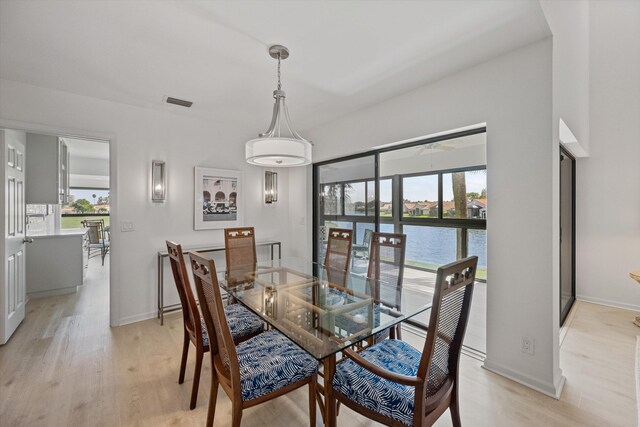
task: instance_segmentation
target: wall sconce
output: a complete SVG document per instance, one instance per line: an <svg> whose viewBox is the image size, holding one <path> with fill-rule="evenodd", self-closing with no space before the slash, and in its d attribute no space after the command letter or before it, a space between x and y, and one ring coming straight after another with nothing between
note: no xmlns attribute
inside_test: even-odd
<svg viewBox="0 0 640 427"><path fill-rule="evenodd" d="M152 202L164 202L166 199L166 161L152 160L152 172L151 176L152 188Z"/></svg>
<svg viewBox="0 0 640 427"><path fill-rule="evenodd" d="M265 174L265 204L270 204L278 201L278 191L277 174L276 172L266 171Z"/></svg>

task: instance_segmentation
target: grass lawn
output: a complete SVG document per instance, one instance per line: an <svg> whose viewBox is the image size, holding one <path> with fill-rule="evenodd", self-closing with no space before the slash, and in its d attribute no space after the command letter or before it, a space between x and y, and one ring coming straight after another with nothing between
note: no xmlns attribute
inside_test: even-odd
<svg viewBox="0 0 640 427"><path fill-rule="evenodd" d="M110 224L110 216L79 216L67 217L63 216L61 219L61 229L71 229L82 228L81 221L86 220L92 220L90 219L96 220L103 219L106 227Z"/></svg>

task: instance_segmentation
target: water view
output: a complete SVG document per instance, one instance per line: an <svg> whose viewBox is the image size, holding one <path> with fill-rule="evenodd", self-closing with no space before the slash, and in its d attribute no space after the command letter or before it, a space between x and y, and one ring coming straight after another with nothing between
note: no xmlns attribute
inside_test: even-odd
<svg viewBox="0 0 640 427"><path fill-rule="evenodd" d="M456 260L457 230L454 228L404 225L403 230L407 237L406 264L435 270L440 266ZM486 255L486 230L468 229L468 255L478 256L478 271L477 278L486 279L487 260ZM366 228L374 230L373 223L357 223L356 232L356 243L362 243ZM329 227L352 228L352 222L332 221L324 224ZM393 233L393 224L380 224L380 232Z"/></svg>

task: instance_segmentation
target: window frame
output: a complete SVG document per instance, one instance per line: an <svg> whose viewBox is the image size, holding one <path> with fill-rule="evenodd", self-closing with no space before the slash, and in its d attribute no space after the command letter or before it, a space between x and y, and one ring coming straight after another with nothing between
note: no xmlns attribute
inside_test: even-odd
<svg viewBox="0 0 640 427"><path fill-rule="evenodd" d="M312 238L313 260L318 261L318 248L316 240L318 236L320 219L324 222L328 221L336 221L373 223L375 231L379 231L381 223L388 224L393 224L395 232L401 233L403 225L413 225L439 227L458 228L462 230L463 240L463 251L466 256L468 249L467 237L469 229L486 229L486 219L471 219L449 218L443 217L443 190L442 175L446 173L465 172L475 170L487 170L486 165L481 165L432 171L403 174L388 176L380 176L380 155L387 152L478 134L486 133L486 125L474 129L446 134L402 144L372 150L365 152L313 163L312 168L312 178L313 194L312 207L313 211ZM432 175L438 173L438 218L412 218L403 216L402 177ZM365 215L345 215L344 185L342 185L341 193L342 215L329 215L319 212L319 185L343 184L352 182L365 182ZM367 182L372 179L319 183L319 173L320 167L366 157L373 157L374 161L375 213L373 217L368 215L367 196ZM392 179L392 217L380 217L380 180Z"/></svg>

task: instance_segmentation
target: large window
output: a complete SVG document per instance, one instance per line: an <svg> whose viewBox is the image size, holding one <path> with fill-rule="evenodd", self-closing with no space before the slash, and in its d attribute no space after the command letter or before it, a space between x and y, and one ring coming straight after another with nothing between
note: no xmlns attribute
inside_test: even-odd
<svg viewBox="0 0 640 427"><path fill-rule="evenodd" d="M61 207L61 228L65 229L82 228L81 222L86 219L103 219L107 227L110 222L110 197L108 189L86 188L75 188L71 187L70 192L69 203Z"/></svg>
<svg viewBox="0 0 640 427"><path fill-rule="evenodd" d="M486 162L486 136L484 128L462 134L414 143L314 165L314 187L316 193L314 207L315 261L323 262L327 229L334 227L354 229L352 272L366 273L368 264L365 236L366 229L407 234L405 262L404 284L419 292L432 295L435 271L440 266L470 255L478 256L477 280L482 286L476 288L477 293L486 292L487 265L486 258L487 179ZM483 353L485 346L483 330L466 334L465 344ZM486 298L473 296L472 316L484 318L477 325L485 325ZM416 317L415 325L427 326L428 314Z"/></svg>

